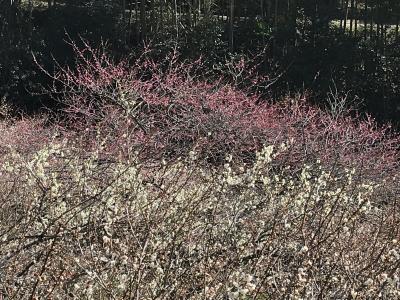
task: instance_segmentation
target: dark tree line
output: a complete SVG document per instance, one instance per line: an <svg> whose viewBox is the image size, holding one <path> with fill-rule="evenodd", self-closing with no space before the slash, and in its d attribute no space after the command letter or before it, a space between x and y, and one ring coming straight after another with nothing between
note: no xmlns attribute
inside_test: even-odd
<svg viewBox="0 0 400 300"><path fill-rule="evenodd" d="M236 0L121 0L114 1L106 0L51 0L43 1L41 6L34 5L33 0L1 0L1 7L2 26L1 31L3 35L17 30L18 17L21 17L21 9L28 13L28 20L32 18L32 10L37 9L62 9L68 7L97 10L101 9L110 11L117 16L120 32L123 36L134 35L136 39L143 39L164 30L165 26L174 28L179 36L179 31L186 30L198 25L200 21L205 19L217 24L225 24L228 32L227 39L229 46L234 48L235 28L247 22L264 21L270 29L276 32L279 28L286 27L290 28L293 33L298 30L304 35L309 25L314 34L328 26L336 26L344 33L354 36L362 36L366 38L375 38L382 42L386 39L391 31L397 40L399 36L400 10L400 2L396 0L248 0L244 1Z"/></svg>

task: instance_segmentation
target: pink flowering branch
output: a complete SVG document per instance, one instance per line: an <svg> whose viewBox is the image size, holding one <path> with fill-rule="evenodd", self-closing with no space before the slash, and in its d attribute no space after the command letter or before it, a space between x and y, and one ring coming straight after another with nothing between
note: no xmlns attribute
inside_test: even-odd
<svg viewBox="0 0 400 300"><path fill-rule="evenodd" d="M74 69L60 67L53 76L54 84L49 91L65 105L66 127L79 133L84 132L90 138L100 133L109 139L107 146L109 153L126 153L138 148L151 157L184 155L193 149L214 161L220 161L229 153L247 159L265 145L286 143L287 147L278 157L276 163L284 162L297 164L318 159L329 164L338 162L344 166L358 165L375 174L397 168L399 161L399 135L391 135L389 127L378 127L370 116L366 120L351 118L345 114L336 117L306 103L307 95L272 105L251 87L250 81L254 84L273 82L270 78L258 75L256 65L249 66L244 59L226 64L225 74L220 67L208 80L202 73L205 69L202 59L193 62L181 61L177 52L173 51L163 60L151 59L151 49L146 49L139 58L132 60L125 59L115 63L104 48L92 49L86 42L82 49L71 43L78 59Z"/></svg>

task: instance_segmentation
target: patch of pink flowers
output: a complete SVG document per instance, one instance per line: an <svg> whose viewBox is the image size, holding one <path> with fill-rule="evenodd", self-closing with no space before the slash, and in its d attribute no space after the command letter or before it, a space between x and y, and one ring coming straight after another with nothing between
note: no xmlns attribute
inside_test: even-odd
<svg viewBox="0 0 400 300"><path fill-rule="evenodd" d="M351 117L345 114L338 117L308 104L306 96L300 96L273 104L255 91L248 82L258 85L271 82L268 78L256 75L254 67L247 67L243 60L231 66L229 74L212 75L206 74L201 60L193 62L182 62L174 51L162 60L151 59L151 50L145 50L139 58L132 60L127 59L115 62L104 49L92 49L88 44L82 49L71 43L77 57L75 69L61 68L54 74L48 74L54 78L54 84L49 90L64 106L64 127L88 138L92 142L97 135L103 137L105 153L123 157L138 148L149 157L178 157L194 150L200 155L215 162L222 161L227 154L234 154L236 158L249 159L265 145L285 146L276 159L276 163L286 162L294 165L319 160L329 165L360 166L370 175L393 171L399 166L399 136L392 133L389 126L379 128L371 117L364 119Z"/></svg>

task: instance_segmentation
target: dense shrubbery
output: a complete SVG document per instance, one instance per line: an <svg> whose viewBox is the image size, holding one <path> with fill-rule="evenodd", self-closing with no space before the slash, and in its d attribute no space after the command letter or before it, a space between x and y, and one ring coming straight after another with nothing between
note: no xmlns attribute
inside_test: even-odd
<svg viewBox="0 0 400 300"><path fill-rule="evenodd" d="M274 80L256 74L254 65L250 68L244 60L229 62L222 75L208 73L205 79L201 60L194 63L181 63L174 51L166 58L156 62L146 51L141 58L130 61L114 62L104 50L96 51L87 46L83 49L75 48L78 57L76 70L60 68L53 77L54 83L50 90L64 106L68 128L74 127L78 132L85 130L95 136L99 130L108 133L111 148L117 145L147 147L148 151L166 155L181 156L194 148L204 157L216 156L217 161L229 153L237 155L250 155L266 144L290 143L285 160L300 162L320 160L338 163L342 165L363 165L366 170L376 174L392 170L398 165L398 137L387 138L391 133L390 127L378 127L372 118L362 120L350 116L345 108L332 114L306 104L306 96L298 96L276 104L272 104L259 96L255 87L263 88Z"/></svg>
<svg viewBox="0 0 400 300"><path fill-rule="evenodd" d="M281 150L269 145L256 155L255 163L249 168L228 156L224 165L216 169L204 168L194 152L190 157L171 164L147 165L134 158L122 161L101 160L101 148L91 153L62 141L46 145L29 157L11 151L1 165L1 184L2 274L0 281L1 291L6 297L23 299L33 294L39 297L107 299L150 299L162 297L181 299L221 299L226 297L230 299L299 298L354 298L365 299L372 296L392 299L399 296L398 204L395 200L399 191L393 190L388 195L386 187L391 182L363 180L357 170L338 167L329 169L318 163L303 166L298 175L289 169L277 172L272 165Z"/></svg>
<svg viewBox="0 0 400 300"><path fill-rule="evenodd" d="M300 97L277 104L268 104L252 89L247 89L246 79L259 79L243 60L228 67L242 76L217 76L207 82L200 75L201 63L179 63L174 53L160 64L145 54L139 60L115 62L102 50L75 48L77 63L75 69L61 68L53 75L54 84L49 91L63 106L62 118L50 127L46 126L49 120L3 121L0 131L1 150L0 173L0 294L7 298L144 299L281 299L396 298L400 296L399 203L399 167L398 136L390 135L390 130L376 126L373 120L355 120L345 115L334 115L308 105Z"/></svg>

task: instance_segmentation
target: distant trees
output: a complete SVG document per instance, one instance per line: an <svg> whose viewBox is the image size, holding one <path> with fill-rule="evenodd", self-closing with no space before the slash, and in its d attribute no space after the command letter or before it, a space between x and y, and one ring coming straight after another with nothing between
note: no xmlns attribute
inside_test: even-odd
<svg viewBox="0 0 400 300"><path fill-rule="evenodd" d="M252 22L260 19L276 32L285 26L295 33L297 27L296 19L303 15L303 21L310 22L312 36L322 28L330 25L333 20L341 31L356 36L363 35L365 39L369 37L373 37L382 40L387 33L387 28L391 25L395 36L398 40L400 25L400 2L396 0L259 0L236 1L232 0L128 0L109 1L105 0L87 0L85 1L66 1L65 4L70 5L87 6L91 2L93 9L100 6L115 7L120 13L120 17L123 24L124 35L133 32L137 33L136 38L142 39L165 29L164 25L169 25L173 27L176 34L182 29L189 30L198 24L201 19L207 19L220 24L226 24L229 49L233 51L234 45L235 27L245 22ZM7 21L1 26L4 31L4 24L12 25L15 21L16 11L21 4L21 0L2 0L0 16ZM56 0L47 0L48 9L56 6ZM29 5L33 6L33 0L28 0Z"/></svg>
<svg viewBox="0 0 400 300"><path fill-rule="evenodd" d="M309 25L312 37L324 28L331 26L337 26L343 33L347 33L351 36L377 39L381 41L387 37L388 28L392 27L396 39L398 39L400 27L400 5L398 0L317 0L249 0L245 1L225 0L175 0L171 1L159 0L123 0L122 5L122 11L135 11L135 23L126 17L124 12L122 19L129 26L135 26L137 32L141 32L139 38L149 37L166 28L164 25L170 26L177 33L181 30L190 30L202 20L206 19L216 24L226 24L226 38L229 50L233 51L236 47L234 42L237 30L245 23L260 21L264 22L274 33L286 27L288 32L295 32L299 29L297 21L302 17L303 25ZM139 8L139 22L137 18Z"/></svg>

